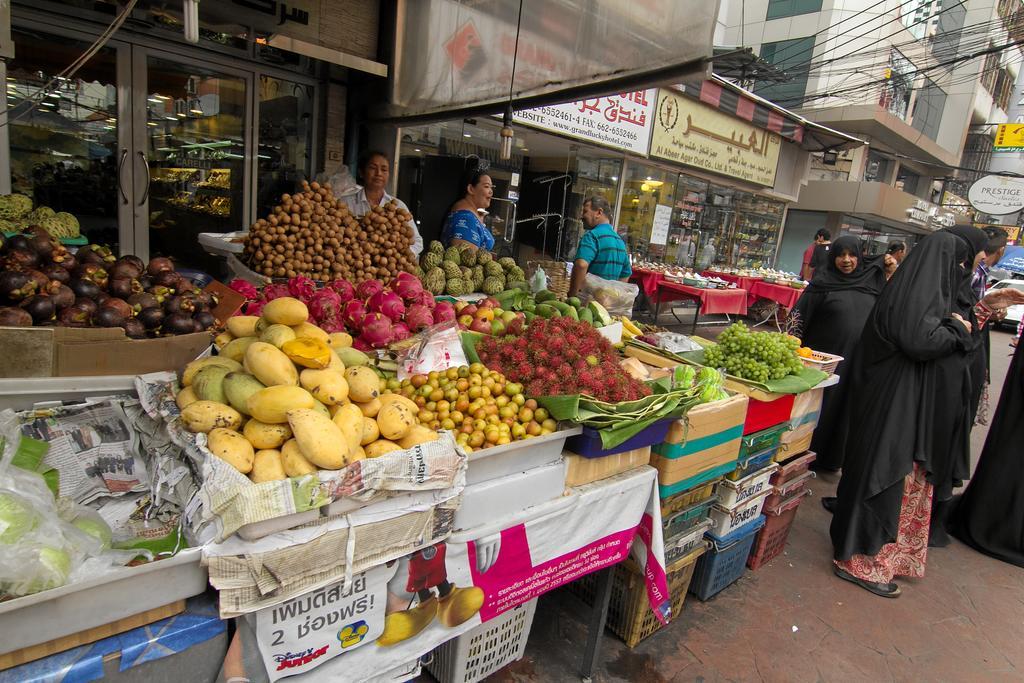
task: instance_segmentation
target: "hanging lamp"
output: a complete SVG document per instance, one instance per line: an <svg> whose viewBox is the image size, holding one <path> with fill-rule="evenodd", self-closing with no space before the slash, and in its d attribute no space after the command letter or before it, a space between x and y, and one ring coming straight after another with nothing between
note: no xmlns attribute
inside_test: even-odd
<svg viewBox="0 0 1024 683"><path fill-rule="evenodd" d="M499 153L499 158L503 161L511 160L511 155L514 136L514 132L512 127L513 111L512 105L513 103L514 81L517 63L518 45L521 27L523 0L520 0L519 4L514 52L509 91L509 96L503 116L503 121L500 133L501 141Z"/></svg>

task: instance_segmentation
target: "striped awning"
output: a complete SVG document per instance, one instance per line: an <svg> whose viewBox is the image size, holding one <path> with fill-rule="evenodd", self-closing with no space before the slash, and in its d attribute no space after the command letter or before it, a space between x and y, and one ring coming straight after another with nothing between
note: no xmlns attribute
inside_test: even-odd
<svg viewBox="0 0 1024 683"><path fill-rule="evenodd" d="M695 84L685 86L685 94L719 110L724 113L749 121L755 126L775 132L797 143L802 143L805 130L803 125L785 117L777 111L720 84L710 80L704 80L699 85Z"/></svg>

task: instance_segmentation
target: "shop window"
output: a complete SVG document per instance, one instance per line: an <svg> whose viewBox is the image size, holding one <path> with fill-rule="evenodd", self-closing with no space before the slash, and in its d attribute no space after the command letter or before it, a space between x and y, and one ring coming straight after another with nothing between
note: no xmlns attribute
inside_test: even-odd
<svg viewBox="0 0 1024 683"><path fill-rule="evenodd" d="M917 196L918 192L921 187L921 176L902 166L898 173L896 184L896 188L901 190L909 194Z"/></svg>
<svg viewBox="0 0 1024 683"><path fill-rule="evenodd" d="M303 180L310 178L311 167L313 107L313 87L262 75L259 79L259 147L257 159L257 191L256 216L262 216L270 212L283 193L290 192Z"/></svg>
<svg viewBox="0 0 1024 683"><path fill-rule="evenodd" d="M777 104L788 107L798 107L802 105L806 93L809 71L809 65L812 58L815 44L815 36L810 36L805 38L800 38L763 44L760 53L761 58L786 73L789 79L781 83L760 83L755 85L755 93Z"/></svg>
<svg viewBox="0 0 1024 683"><path fill-rule="evenodd" d="M926 77L924 86L917 91L912 117L912 126L917 130L933 140L936 140L947 95L935 82Z"/></svg>
<svg viewBox="0 0 1024 683"><path fill-rule="evenodd" d="M628 163L617 228L633 254L644 259L663 262L668 251L668 227L674 202L676 174L643 164ZM656 223L655 218L665 216L669 218L668 223L660 221Z"/></svg>
<svg viewBox="0 0 1024 683"><path fill-rule="evenodd" d="M879 99L879 105L887 110L892 114L902 119L906 117L913 88L913 79L917 68L897 50L892 50L885 82L882 87Z"/></svg>
<svg viewBox="0 0 1024 683"><path fill-rule="evenodd" d="M118 121L117 116L116 51L110 47L103 48L78 71L74 80L65 80L40 99L40 90L90 47L87 43L28 30L14 29L15 58L7 64L7 104L9 109L10 163L12 191L31 197L35 206L73 214L80 224L82 234L92 241L116 246L118 242L117 198L118 194L116 162ZM24 226L19 223L3 229L10 230Z"/></svg>
<svg viewBox="0 0 1024 683"><path fill-rule="evenodd" d="M768 20L793 16L820 11L822 6L822 0L769 0L766 18Z"/></svg>
<svg viewBox="0 0 1024 683"><path fill-rule="evenodd" d="M865 169L864 180L871 182L889 182L890 174L893 162L874 151L869 152L867 163Z"/></svg>

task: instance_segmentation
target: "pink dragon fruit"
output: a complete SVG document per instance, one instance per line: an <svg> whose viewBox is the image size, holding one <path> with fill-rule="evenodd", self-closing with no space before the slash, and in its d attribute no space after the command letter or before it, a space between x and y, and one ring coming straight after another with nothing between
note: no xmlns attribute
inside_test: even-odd
<svg viewBox="0 0 1024 683"><path fill-rule="evenodd" d="M397 322L393 324L392 329L391 342L397 342L408 338L412 336L412 334L408 326L402 322Z"/></svg>
<svg viewBox="0 0 1024 683"><path fill-rule="evenodd" d="M316 323L323 328L327 325L341 324L343 304L339 295L333 289L323 288L313 293L308 302L309 311Z"/></svg>
<svg viewBox="0 0 1024 683"><path fill-rule="evenodd" d="M342 303L346 303L354 298L355 292L353 285L346 280L342 279L332 281L328 285L328 287L338 293Z"/></svg>
<svg viewBox="0 0 1024 683"><path fill-rule="evenodd" d="M436 304L433 313L434 322L438 323L456 320L456 312L452 304L446 301L441 301Z"/></svg>
<svg viewBox="0 0 1024 683"><path fill-rule="evenodd" d="M352 346L354 349L365 352L370 352L374 349L367 341L360 337L356 337L353 341Z"/></svg>
<svg viewBox="0 0 1024 683"><path fill-rule="evenodd" d="M361 328L362 321L366 317L367 311L363 302L357 299L353 299L346 303L342 312L342 319L346 326L354 332L358 332Z"/></svg>
<svg viewBox="0 0 1024 683"><path fill-rule="evenodd" d="M365 280L356 287L355 292L356 297L364 302L378 292L384 289L384 284L378 280L373 279L369 280Z"/></svg>
<svg viewBox="0 0 1024 683"><path fill-rule="evenodd" d="M405 302L410 303L417 301L423 289L422 284L418 278L410 273L402 271L391 281L389 287L401 297Z"/></svg>
<svg viewBox="0 0 1024 683"><path fill-rule="evenodd" d="M264 300L254 301L249 302L245 305L244 312L245 315L254 316L260 316L266 303L265 299Z"/></svg>
<svg viewBox="0 0 1024 683"><path fill-rule="evenodd" d="M311 296L316 292L317 288L316 283L310 279L302 276L297 276L288 280L288 289L292 297L296 298L304 302L308 302Z"/></svg>
<svg viewBox="0 0 1024 683"><path fill-rule="evenodd" d="M433 295L428 290L423 290L415 302L426 306L429 310L433 311L436 305L436 302Z"/></svg>
<svg viewBox="0 0 1024 683"><path fill-rule="evenodd" d="M433 316L429 308L419 303L415 303L410 305L406 313L405 322L413 332L417 332L433 324Z"/></svg>
<svg viewBox="0 0 1024 683"><path fill-rule="evenodd" d="M262 297L265 303L278 298L292 296L286 284L274 283L265 286L262 292Z"/></svg>
<svg viewBox="0 0 1024 683"><path fill-rule="evenodd" d="M259 290L256 286L249 282L240 278L236 278L230 282L228 286L233 290L242 294L248 301L254 301L260 298L260 294Z"/></svg>
<svg viewBox="0 0 1024 683"><path fill-rule="evenodd" d="M394 322L401 321L405 314L406 308L401 297L396 293L387 289L382 289L371 296L367 302L367 306L370 311L384 314Z"/></svg>
<svg viewBox="0 0 1024 683"><path fill-rule="evenodd" d="M380 348L384 347L392 340L393 332L393 327L391 319L381 313L373 312L367 314L363 321L359 338L365 340L372 348Z"/></svg>

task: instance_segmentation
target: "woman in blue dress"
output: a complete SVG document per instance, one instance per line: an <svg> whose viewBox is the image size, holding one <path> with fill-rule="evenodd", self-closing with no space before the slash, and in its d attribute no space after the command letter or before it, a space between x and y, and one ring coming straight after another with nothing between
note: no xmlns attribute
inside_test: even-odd
<svg viewBox="0 0 1024 683"><path fill-rule="evenodd" d="M462 195L452 206L445 220L442 232L442 242L447 246L470 247L477 249L491 250L494 246L494 237L479 217L479 211L487 209L490 205L493 192L493 184L490 176L480 170L472 170L465 175L461 183Z"/></svg>

